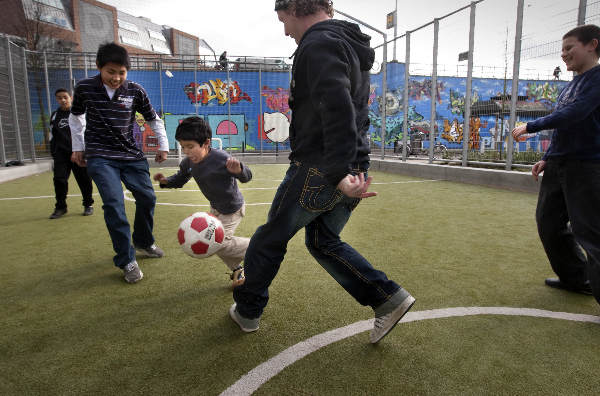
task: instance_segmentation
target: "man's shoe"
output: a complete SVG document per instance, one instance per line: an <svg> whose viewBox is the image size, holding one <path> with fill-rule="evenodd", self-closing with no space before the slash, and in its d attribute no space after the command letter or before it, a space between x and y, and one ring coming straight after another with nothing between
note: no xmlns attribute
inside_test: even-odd
<svg viewBox="0 0 600 396"><path fill-rule="evenodd" d="M234 288L242 285L245 281L245 276L244 269L242 266L238 266L230 275L230 279L232 280L232 287Z"/></svg>
<svg viewBox="0 0 600 396"><path fill-rule="evenodd" d="M152 258L159 258L164 256L164 251L159 247L155 244L152 244L152 245L146 248L142 248L137 246L135 248L138 253L146 256Z"/></svg>
<svg viewBox="0 0 600 396"><path fill-rule="evenodd" d="M582 294L589 295L593 295L589 280L588 282L587 280L583 285L579 286L575 286L563 283L560 279L556 278L548 278L544 280L546 285L554 288L561 289Z"/></svg>
<svg viewBox="0 0 600 396"><path fill-rule="evenodd" d="M53 213L49 216L49 219L56 219L61 217L67 213L67 209L66 208L64 209L55 209Z"/></svg>
<svg viewBox="0 0 600 396"><path fill-rule="evenodd" d="M408 292L401 288L397 293L392 296L389 300L375 309L375 316L374 327L370 334L370 343L377 343L390 332L414 304L415 300Z"/></svg>
<svg viewBox="0 0 600 396"><path fill-rule="evenodd" d="M245 318L240 315L237 311L236 307L236 303L233 303L229 310L229 314L232 320L237 324L238 324L241 330L248 333L256 331L259 329L259 324L260 318L250 319Z"/></svg>
<svg viewBox="0 0 600 396"><path fill-rule="evenodd" d="M127 265L123 268L124 276L125 281L129 283L135 283L143 279L143 274L141 270L140 270L137 262L133 261Z"/></svg>
<svg viewBox="0 0 600 396"><path fill-rule="evenodd" d="M83 216L89 216L93 214L94 212L94 210L92 206L85 206L84 209Z"/></svg>

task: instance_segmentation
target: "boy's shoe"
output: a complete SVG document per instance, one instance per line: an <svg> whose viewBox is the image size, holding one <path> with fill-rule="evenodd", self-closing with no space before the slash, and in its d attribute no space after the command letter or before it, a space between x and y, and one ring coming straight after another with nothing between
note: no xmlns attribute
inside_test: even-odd
<svg viewBox="0 0 600 396"><path fill-rule="evenodd" d="M127 265L123 268L124 275L124 279L129 283L135 283L143 279L143 274L141 270L140 270L137 262L133 261Z"/></svg>
<svg viewBox="0 0 600 396"><path fill-rule="evenodd" d="M152 245L146 248L142 248L137 246L135 248L138 253L146 256L152 258L159 258L164 256L164 251L159 247L155 244L152 244Z"/></svg>
<svg viewBox="0 0 600 396"><path fill-rule="evenodd" d="M92 206L85 206L84 209L83 216L89 216L93 214L94 212L94 210Z"/></svg>
<svg viewBox="0 0 600 396"><path fill-rule="evenodd" d="M49 219L56 219L61 217L67 213L67 209L65 208L63 209L55 209L53 213L49 216Z"/></svg>
<svg viewBox="0 0 600 396"><path fill-rule="evenodd" d="M250 319L245 318L240 315L237 311L236 307L236 303L233 303L229 310L229 314L231 318L234 322L238 324L241 330L247 333L257 331L259 328L259 324L260 318Z"/></svg>
<svg viewBox="0 0 600 396"><path fill-rule="evenodd" d="M414 304L415 300L407 291L401 288L397 293L392 296L389 300L375 309L375 316L374 327L370 334L370 343L377 343L390 332Z"/></svg>
<svg viewBox="0 0 600 396"><path fill-rule="evenodd" d="M232 280L232 287L234 288L242 285L245 281L245 276L244 269L242 266L238 266L230 275L230 279Z"/></svg>
<svg viewBox="0 0 600 396"><path fill-rule="evenodd" d="M592 289L589 281L584 282L582 285L578 286L563 283L560 279L556 278L548 278L544 280L546 285L554 288L561 289L582 294L589 295L593 295Z"/></svg>

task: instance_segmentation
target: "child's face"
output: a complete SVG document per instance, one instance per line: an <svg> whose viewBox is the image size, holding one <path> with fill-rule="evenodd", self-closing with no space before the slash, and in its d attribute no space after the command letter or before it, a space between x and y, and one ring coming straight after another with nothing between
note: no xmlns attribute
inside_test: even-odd
<svg viewBox="0 0 600 396"><path fill-rule="evenodd" d="M58 103L60 107L60 109L65 111L70 110L72 102L71 96L66 92L60 92L55 95L56 100Z"/></svg>
<svg viewBox="0 0 600 396"><path fill-rule="evenodd" d="M595 39L586 44L584 44L575 37L571 36L564 39L562 45L562 58L566 65L567 70L576 72L576 73L581 74L597 64L598 60L595 50L599 42Z"/></svg>
<svg viewBox="0 0 600 396"><path fill-rule="evenodd" d="M101 77L103 83L108 86L112 89L116 89L123 84L126 79L127 75L127 70L125 66L117 64L118 63L109 62L99 69Z"/></svg>
<svg viewBox="0 0 600 396"><path fill-rule="evenodd" d="M197 142L192 140L179 140L179 144L180 144L185 155L194 163L199 163L204 160L210 151L211 143L209 138L205 143L201 145Z"/></svg>

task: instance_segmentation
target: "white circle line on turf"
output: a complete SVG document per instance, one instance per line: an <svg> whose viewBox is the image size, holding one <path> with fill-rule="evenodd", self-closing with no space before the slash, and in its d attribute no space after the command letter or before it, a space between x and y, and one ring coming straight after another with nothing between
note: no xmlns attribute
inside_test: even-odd
<svg viewBox="0 0 600 396"><path fill-rule="evenodd" d="M374 319L363 320L347 326L321 333L296 344L256 367L243 376L239 380L222 392L221 396L230 396L250 395L265 383L287 367L306 356L324 347L341 340L371 329ZM600 324L600 316L559 312L528 308L496 307L456 307L449 308L410 312L403 317L400 323L404 323L423 320L478 315L498 315L521 316L557 319L564 320Z"/></svg>

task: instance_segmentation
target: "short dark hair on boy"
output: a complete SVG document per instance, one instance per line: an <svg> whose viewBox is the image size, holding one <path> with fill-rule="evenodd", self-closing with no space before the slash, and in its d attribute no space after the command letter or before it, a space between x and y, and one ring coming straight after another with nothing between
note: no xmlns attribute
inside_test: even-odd
<svg viewBox="0 0 600 396"><path fill-rule="evenodd" d="M284 10L296 17L301 17L314 14L321 10L325 11L325 13L331 17L333 17L333 5L332 0L275 0L275 11Z"/></svg>
<svg viewBox="0 0 600 396"><path fill-rule="evenodd" d="M570 37L575 37L579 41L585 45L589 43L594 39L598 40L598 44L595 50L596 54L600 57L600 28L596 25L590 24L579 26L571 30L564 35L563 39Z"/></svg>
<svg viewBox="0 0 600 396"><path fill-rule="evenodd" d="M212 138L212 131L208 123L203 118L196 116L192 116L182 120L176 129L175 137L176 141L185 140L197 141L202 146L207 140Z"/></svg>
<svg viewBox="0 0 600 396"><path fill-rule="evenodd" d="M67 89L63 88L58 88L55 92L54 94L55 96L59 94L60 93L64 92L68 94L70 97L71 95Z"/></svg>
<svg viewBox="0 0 600 396"><path fill-rule="evenodd" d="M124 66L128 71L130 68L130 62L129 55L127 49L113 42L109 43L105 43L100 46L97 53L96 62L98 68L102 68L109 63L113 63Z"/></svg>

